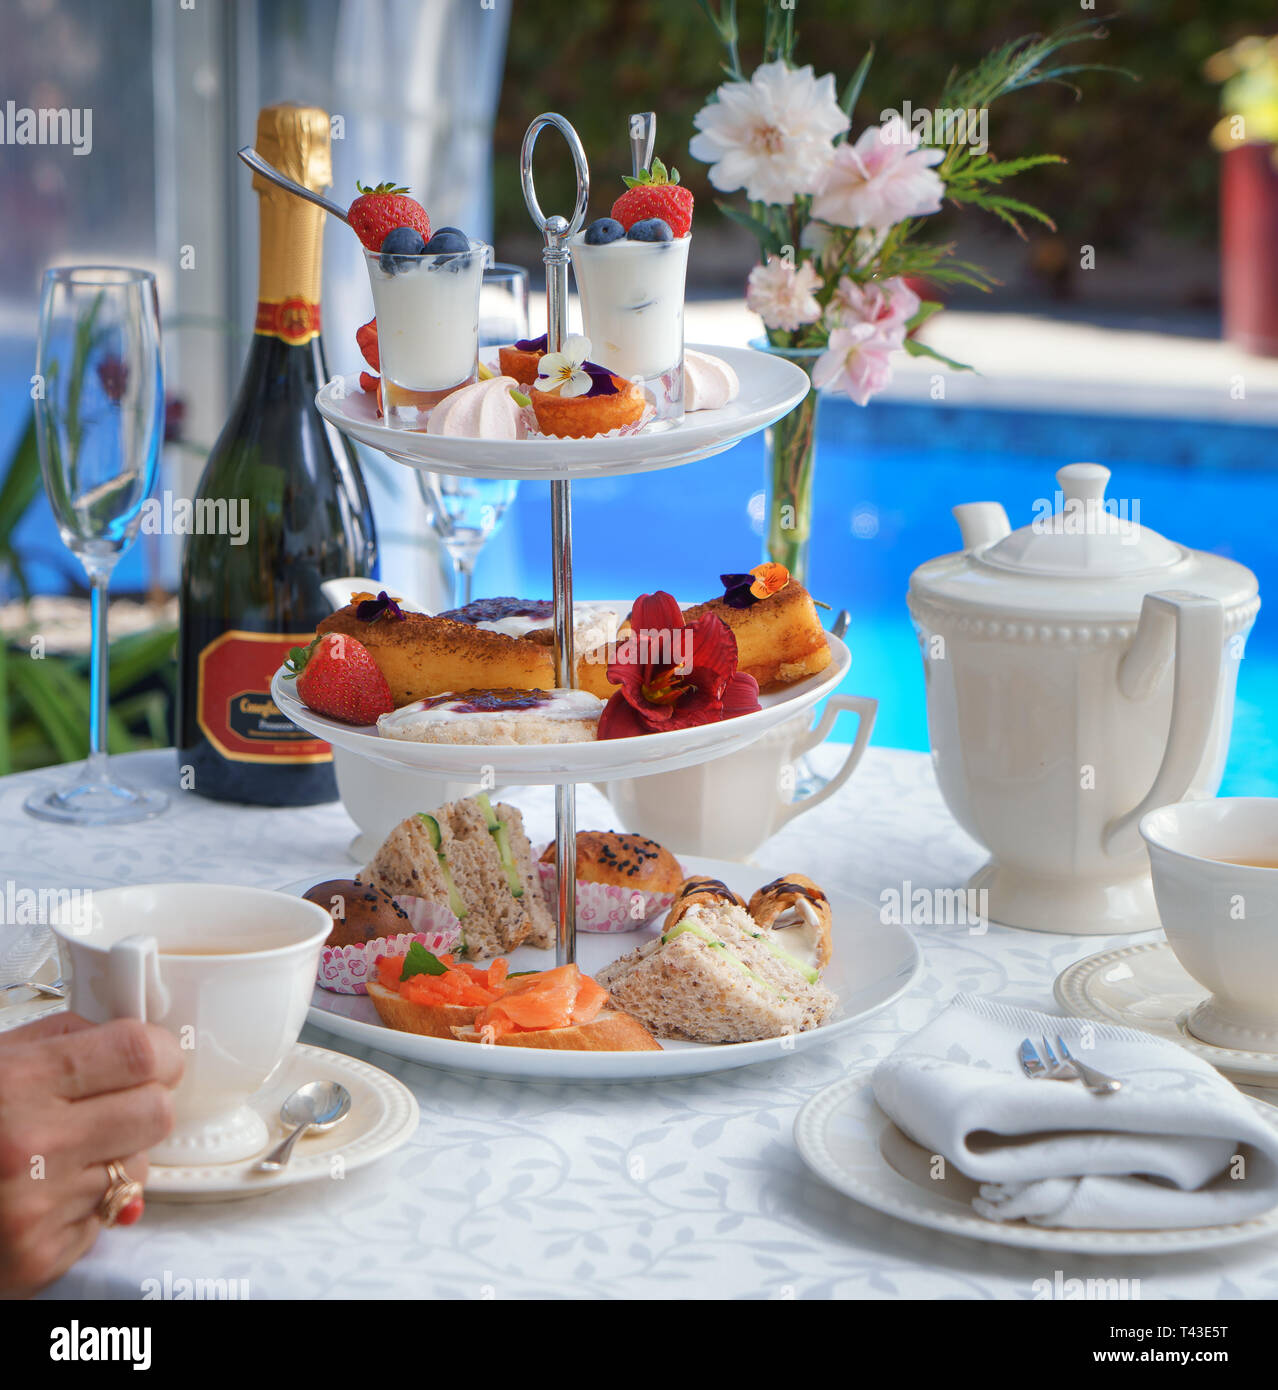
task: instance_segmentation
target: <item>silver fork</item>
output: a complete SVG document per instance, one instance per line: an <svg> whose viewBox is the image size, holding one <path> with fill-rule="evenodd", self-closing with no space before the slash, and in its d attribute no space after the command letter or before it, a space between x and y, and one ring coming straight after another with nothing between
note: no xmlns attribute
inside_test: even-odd
<svg viewBox="0 0 1278 1390"><path fill-rule="evenodd" d="M1122 1082L1078 1060L1070 1051L1063 1038L1058 1034L1056 1041L1063 1064L1072 1068L1078 1077L1092 1093L1103 1096L1113 1094L1122 1089ZM1051 1057L1050 1048L1045 1037L1044 1046Z"/></svg>
<svg viewBox="0 0 1278 1390"><path fill-rule="evenodd" d="M1042 1057L1028 1036L1021 1042L1019 1053L1022 1070L1030 1079L1048 1079L1066 1081L1078 1080L1093 1094L1100 1096L1113 1094L1122 1087L1122 1083L1078 1062L1070 1056L1058 1034L1057 1043L1065 1055L1063 1060L1058 1058L1045 1036L1041 1039Z"/></svg>

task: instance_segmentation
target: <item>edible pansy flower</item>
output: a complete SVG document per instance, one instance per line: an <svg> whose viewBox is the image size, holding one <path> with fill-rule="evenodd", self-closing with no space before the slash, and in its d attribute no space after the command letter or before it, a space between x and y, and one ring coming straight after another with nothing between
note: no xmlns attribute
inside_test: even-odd
<svg viewBox="0 0 1278 1390"><path fill-rule="evenodd" d="M731 607L741 609L747 608L785 588L791 580L787 568L775 562L765 562L746 574L722 574L720 578L725 587L724 601Z"/></svg>
<svg viewBox="0 0 1278 1390"><path fill-rule="evenodd" d="M630 613L631 630L618 640L607 676L621 688L608 700L598 726L598 739L621 738L712 723L759 710L758 685L753 677L737 672L737 643L732 631L716 614L706 613L693 624L686 623L676 600L667 592L639 596Z"/></svg>
<svg viewBox="0 0 1278 1390"><path fill-rule="evenodd" d="M517 340L511 345L517 350L523 352L546 352L548 347L548 334L543 334L536 338Z"/></svg>
<svg viewBox="0 0 1278 1390"><path fill-rule="evenodd" d="M594 396L615 394L617 389L608 370L588 360L592 344L584 335L568 335L563 341L560 352L544 354L538 364L538 377L535 385L538 390L558 393L561 397Z"/></svg>
<svg viewBox="0 0 1278 1390"><path fill-rule="evenodd" d="M375 597L368 593L360 593L352 594L352 601L356 603L356 616L359 621L370 623L384 617L396 620L404 620L406 616L395 599L390 597L384 589Z"/></svg>

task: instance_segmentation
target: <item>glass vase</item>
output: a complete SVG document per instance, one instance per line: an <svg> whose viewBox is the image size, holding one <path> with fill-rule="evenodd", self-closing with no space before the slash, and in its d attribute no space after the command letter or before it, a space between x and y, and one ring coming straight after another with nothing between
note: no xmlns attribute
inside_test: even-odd
<svg viewBox="0 0 1278 1390"><path fill-rule="evenodd" d="M806 585L813 510L813 479L816 456L816 438L819 392L812 386L801 402L765 432L765 458L766 480L764 526L765 558L785 566L798 582ZM797 364L810 378L812 367L822 352L821 348L798 349L778 347L760 339L751 345Z"/></svg>

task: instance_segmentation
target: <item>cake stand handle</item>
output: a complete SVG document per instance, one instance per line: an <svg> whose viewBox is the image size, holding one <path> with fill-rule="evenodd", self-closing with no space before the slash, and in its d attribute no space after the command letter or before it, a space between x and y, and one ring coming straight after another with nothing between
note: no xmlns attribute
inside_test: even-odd
<svg viewBox="0 0 1278 1390"><path fill-rule="evenodd" d="M544 113L535 118L526 131L521 150L521 185L530 217L543 235L547 294L547 352L558 352L567 334L568 269L571 259L570 240L583 225L589 196L589 174L584 149L572 125L558 113ZM572 586L572 538L570 482L564 478L551 481L554 624L556 640L556 683L563 690L574 686L575 666ZM563 783L556 785L557 965L575 962L576 938L575 897L575 784ZM531 161L539 132L549 125L559 130L570 148L576 174L576 198L572 219L544 215L536 196Z"/></svg>

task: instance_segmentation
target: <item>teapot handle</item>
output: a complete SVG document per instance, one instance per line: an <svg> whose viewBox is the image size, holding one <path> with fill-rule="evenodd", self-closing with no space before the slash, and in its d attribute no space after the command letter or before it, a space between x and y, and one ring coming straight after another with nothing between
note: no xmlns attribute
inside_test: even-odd
<svg viewBox="0 0 1278 1390"><path fill-rule="evenodd" d="M1103 847L1110 856L1129 853L1140 845L1135 826L1147 811L1182 800L1203 758L1215 716L1224 638L1224 607L1218 600L1182 591L1165 591L1146 594L1135 639L1118 668L1119 692L1127 699L1143 699L1153 690L1173 650L1175 663L1171 717L1163 761L1148 792L1134 809L1113 819L1103 832Z"/></svg>

